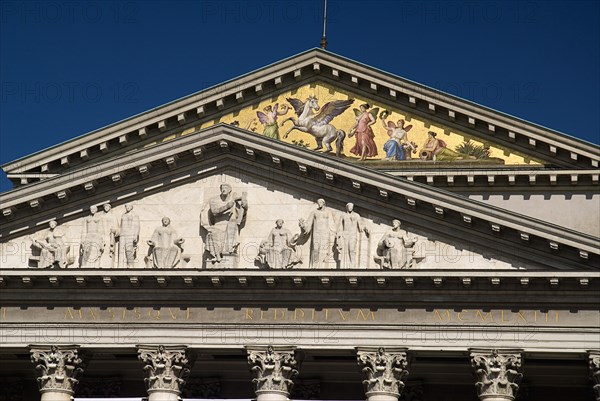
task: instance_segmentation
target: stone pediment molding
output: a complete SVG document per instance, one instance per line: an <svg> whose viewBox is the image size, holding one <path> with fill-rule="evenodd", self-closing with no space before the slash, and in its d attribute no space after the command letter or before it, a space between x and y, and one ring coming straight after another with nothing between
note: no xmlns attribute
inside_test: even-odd
<svg viewBox="0 0 600 401"><path fill-rule="evenodd" d="M217 119L222 115L303 83L312 82L316 79L376 97L383 104L388 104L457 128L476 137L485 139L564 168L597 169L600 161L600 147L447 94L319 49L313 49L277 63L140 114L48 149L1 166L17 186L70 170L77 166L89 165L110 155L118 155L146 145L150 141L165 138L186 127L192 127L199 122Z"/></svg>
<svg viewBox="0 0 600 401"><path fill-rule="evenodd" d="M325 157L285 143L270 140L227 125L218 125L190 135L43 181L7 192L0 196L2 207L0 235L3 241L28 232L53 219L62 220L84 216L90 205L111 202L123 203L135 196L141 196L159 188L163 190L191 179L228 169L240 169L251 174L285 185L301 184L307 189L306 198L320 197L325 192L341 201L355 198L371 205L385 206L385 217L401 215L403 219L454 241L458 238L497 250L506 249L508 253L550 268L587 270L598 268L599 238L572 231L418 183L401 179L332 157Z"/></svg>

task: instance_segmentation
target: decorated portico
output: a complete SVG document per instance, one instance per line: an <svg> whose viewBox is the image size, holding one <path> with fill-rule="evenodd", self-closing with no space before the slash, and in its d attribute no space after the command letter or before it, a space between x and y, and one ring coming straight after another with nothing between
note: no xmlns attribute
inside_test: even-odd
<svg viewBox="0 0 600 401"><path fill-rule="evenodd" d="M192 398L322 399L501 400L592 399L597 373L600 269L597 217L598 147L465 102L352 62L320 50L313 50L223 85L4 166L17 188L1 195L2 384L24 400L40 395L45 400L84 396L147 396L152 401ZM300 108L307 107L311 95L320 103L313 116L335 134L329 142L300 129L285 139L287 129L302 126ZM416 150L412 158L389 157L384 149L389 140L397 140L395 149ZM570 211L541 219L547 207L560 207L569 199ZM369 128L379 156L350 150L371 148ZM296 121L284 121L283 103Z"/></svg>

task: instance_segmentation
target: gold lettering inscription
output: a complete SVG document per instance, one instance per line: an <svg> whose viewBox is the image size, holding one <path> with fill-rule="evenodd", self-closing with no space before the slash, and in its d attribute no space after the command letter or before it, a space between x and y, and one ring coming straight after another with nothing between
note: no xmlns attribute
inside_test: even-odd
<svg viewBox="0 0 600 401"><path fill-rule="evenodd" d="M449 310L446 310L441 313L440 312L438 309L434 310L434 318L436 318L436 317L441 321L447 320L451 320L451 315ZM441 315L444 314L445 314L445 318Z"/></svg>
<svg viewBox="0 0 600 401"><path fill-rule="evenodd" d="M457 317L459 321L468 321L468 319L464 319L462 318L462 314L468 312L468 310L462 310L462 311L457 313Z"/></svg>
<svg viewBox="0 0 600 401"><path fill-rule="evenodd" d="M68 307L66 311L63 319L67 319L68 316L71 320L75 319L75 317L73 313L73 311L71 307Z"/></svg>
<svg viewBox="0 0 600 401"><path fill-rule="evenodd" d="M305 313L303 309L294 309L293 321L298 319L298 315L297 312L300 311L301 313L300 319L304 319L305 315Z"/></svg>
<svg viewBox="0 0 600 401"><path fill-rule="evenodd" d="M160 314L161 316L161 312L160 309L156 310L154 316L152 313L153 309L149 309L148 312L148 317L151 319L155 320L159 320L161 319Z"/></svg>
<svg viewBox="0 0 600 401"><path fill-rule="evenodd" d="M253 320L253 310L249 308L246 308L245 313L245 319L248 320Z"/></svg>
<svg viewBox="0 0 600 401"><path fill-rule="evenodd" d="M344 315L344 311L343 313L342 309L338 309L339 314L344 322L345 321L347 320L347 315L348 317L349 311L348 314Z"/></svg>
<svg viewBox="0 0 600 401"><path fill-rule="evenodd" d="M493 315L491 311L489 312L484 316L482 313L482 311L478 310L476 313L476 317L480 317L481 319L481 321L486 321L489 316L491 322L495 321L494 320Z"/></svg>
<svg viewBox="0 0 600 401"><path fill-rule="evenodd" d="M362 309L359 309L357 313L357 315L356 319L357 321L360 315L365 321L369 318L367 317L370 316L372 321L376 320L375 319L374 312L372 311L368 311L366 315L363 313Z"/></svg>

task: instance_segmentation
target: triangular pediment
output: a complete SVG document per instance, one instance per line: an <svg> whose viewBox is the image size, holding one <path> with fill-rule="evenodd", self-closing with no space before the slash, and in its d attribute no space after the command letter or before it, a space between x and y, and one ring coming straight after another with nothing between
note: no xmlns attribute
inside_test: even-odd
<svg viewBox="0 0 600 401"><path fill-rule="evenodd" d="M122 215L126 203L131 203L139 214L141 227L138 252L142 258L149 250L147 244L164 216L171 218L174 227L185 240L186 267L195 269L220 268L208 262L206 253L210 223L201 222L207 203L218 195L220 182L229 183L237 194L245 193L249 208L239 233L239 253L235 268L258 268L253 258L258 255L261 244L269 235L276 219L284 219L291 236L302 233L298 225L300 219L309 220L317 199L324 198L332 215L326 265L315 266L307 259L311 252L310 234L299 247L304 246L304 260L298 268L342 269L335 255L335 240L346 203L352 202L371 234L358 240L359 255L353 265L344 268L363 269L382 269L380 242L390 232L393 218L402 221L402 235L415 244L411 254L416 263L404 268L472 270L518 269L533 270L594 270L598 268L599 239L549 224L420 184L399 179L347 161L313 152L227 125L221 124L100 163L5 193L0 198L3 208L1 236L4 268L27 268L32 242L45 235L48 220L56 220L72 247L70 254L77 260L82 239L82 227L88 218L90 206L111 203L115 220ZM150 267L139 262L134 268Z"/></svg>
<svg viewBox="0 0 600 401"><path fill-rule="evenodd" d="M348 138L357 119L354 109L360 109L361 104L368 103L377 120L372 127L372 146L379 154L367 157L368 167L385 169L426 168L440 169L516 166L534 168L549 166L571 169L593 169L598 167L600 152L596 146L449 95L321 50L312 50L241 77L176 101L3 166L8 175L17 185L31 182L102 161L220 123L236 124L254 133L275 136L274 128L267 129L258 116L268 106L292 106L287 99L297 99L303 102L310 96L317 96L320 107L329 102L354 99L352 105L329 121L332 126L346 133L343 154L350 162L362 155L356 148L357 139L371 135L360 130L353 138ZM405 145L414 142L417 148L415 153L405 150L405 156L412 156L412 161L397 162L392 143L386 147L390 133L381 123L381 114L385 110L385 119L396 123L400 120L413 127L404 138ZM281 140L311 148L315 147L315 137L309 133L293 130L288 138L282 137L292 124L288 122L278 128ZM419 157L427 152L428 135L430 131L437 135L436 149L422 162ZM278 117L278 122L296 115L292 109L287 113ZM386 156L395 160L385 161Z"/></svg>

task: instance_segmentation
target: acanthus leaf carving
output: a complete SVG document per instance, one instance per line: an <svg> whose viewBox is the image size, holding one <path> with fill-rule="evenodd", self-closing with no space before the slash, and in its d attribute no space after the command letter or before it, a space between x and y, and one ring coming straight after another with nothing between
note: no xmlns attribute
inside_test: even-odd
<svg viewBox="0 0 600 401"><path fill-rule="evenodd" d="M41 346L31 346L30 350L32 363L34 363L37 376L37 381L40 392L64 392L73 395L78 382L77 376L83 372L83 360L78 354L79 346L61 346L53 345L49 347Z"/></svg>
<svg viewBox="0 0 600 401"><path fill-rule="evenodd" d="M519 384L523 376L519 371L522 365L522 358L520 350L497 350L472 350L470 355L471 363L475 370L476 381L475 385L480 399L484 400L488 398L514 400L519 388Z"/></svg>
<svg viewBox="0 0 600 401"><path fill-rule="evenodd" d="M409 362L405 348L388 348L380 347L376 349L371 347L365 348L359 347L357 350L357 360L365 377L363 381L366 397L379 396L389 396L399 398L405 386L405 380L409 373L407 369Z"/></svg>
<svg viewBox="0 0 600 401"><path fill-rule="evenodd" d="M163 345L153 346L144 346L140 345L138 348L138 359L144 363L143 370L146 372L147 376L144 380L149 394L153 392L168 392L180 395L183 387L190 372L190 363L187 354L187 347L183 346L174 346L168 347Z"/></svg>
<svg viewBox="0 0 600 401"><path fill-rule="evenodd" d="M275 348L270 345L266 347L247 347L249 367L255 377L253 380L257 397L265 393L289 396L293 386L293 380L299 373L300 361L296 352L295 347L279 347Z"/></svg>

